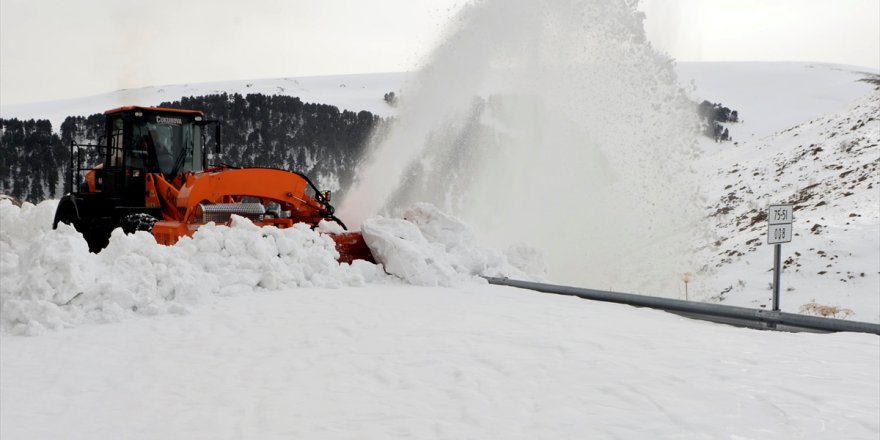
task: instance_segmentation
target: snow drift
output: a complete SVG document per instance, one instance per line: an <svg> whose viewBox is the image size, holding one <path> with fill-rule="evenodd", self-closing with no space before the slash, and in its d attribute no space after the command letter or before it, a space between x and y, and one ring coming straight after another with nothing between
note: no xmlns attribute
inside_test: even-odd
<svg viewBox="0 0 880 440"><path fill-rule="evenodd" d="M402 219L391 219L379 218L366 220L362 226L365 240L377 259L388 271L415 285L434 286L449 286L466 280L474 274L489 276L529 277L529 274L542 275L545 270L542 256L526 245L514 246L506 255L499 251L482 247L477 244L473 231L465 224L456 218L441 212L431 205L422 203L404 211Z"/></svg>
<svg viewBox="0 0 880 440"><path fill-rule="evenodd" d="M377 258L385 267L359 260L351 264L339 264L333 240L301 223L289 229L260 228L244 218L234 216L230 226L209 224L202 226L193 238L184 238L174 246L158 246L151 234L141 232L127 236L118 229L112 234L108 247L99 254L91 254L83 237L70 226L62 224L54 231L51 226L57 200L19 207L4 199L0 204L0 271L3 281L0 287L0 330L16 334L33 334L83 323L117 321L129 315L150 315L187 312L194 305L206 302L216 296L227 296L261 290L281 290L302 287L324 287L361 286L373 282L452 286L469 282L482 282L479 275L529 277L522 269L541 274L540 259L535 250L517 248L511 255L519 268L510 263L504 253L473 245L468 226L428 205L420 205L409 211L412 221L401 219L372 219L364 232Z"/></svg>

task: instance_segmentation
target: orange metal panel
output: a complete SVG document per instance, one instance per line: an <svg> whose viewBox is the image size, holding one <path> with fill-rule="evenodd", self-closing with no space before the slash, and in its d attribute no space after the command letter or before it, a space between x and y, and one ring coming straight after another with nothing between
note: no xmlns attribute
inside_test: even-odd
<svg viewBox="0 0 880 440"><path fill-rule="evenodd" d="M293 218L317 216L321 208L320 204L306 194L307 182L299 175L281 170L256 168L258 169L231 169L215 172L200 173L189 175L185 183L177 195L176 206L187 211L186 219L189 219L194 207L203 202L221 203L233 196L253 197L270 200L289 205L294 212Z"/></svg>

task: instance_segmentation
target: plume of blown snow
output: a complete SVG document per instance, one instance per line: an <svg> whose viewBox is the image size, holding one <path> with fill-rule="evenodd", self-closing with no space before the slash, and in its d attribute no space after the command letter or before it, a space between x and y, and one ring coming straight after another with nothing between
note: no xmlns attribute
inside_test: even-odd
<svg viewBox="0 0 880 440"><path fill-rule="evenodd" d="M428 202L474 226L478 235L497 247L524 241L541 249L547 258L548 279L602 288L663 294L678 283L678 274L693 269L690 259L694 235L703 240L699 203L687 164L695 158L696 114L682 91L678 88L671 59L655 51L645 39L641 15L628 0L564 1L486 0L467 5L409 88L401 93L399 119L359 169L356 184L341 205L340 214L356 221L378 213L394 212L415 202Z"/></svg>

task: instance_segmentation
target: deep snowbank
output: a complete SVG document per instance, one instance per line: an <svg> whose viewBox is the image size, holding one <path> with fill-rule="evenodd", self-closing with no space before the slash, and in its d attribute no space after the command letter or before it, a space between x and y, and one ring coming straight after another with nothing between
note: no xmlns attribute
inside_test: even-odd
<svg viewBox="0 0 880 440"><path fill-rule="evenodd" d="M383 264L388 272L396 275L412 284L426 286L451 286L466 281L476 274L486 276L509 276L517 278L530 278L530 275L544 276L545 268L542 256L533 249L524 245L513 246L506 254L478 245L473 231L461 221L438 210L430 204L420 203L404 211L401 219L376 218L367 220L361 225L365 240L379 262Z"/></svg>
<svg viewBox="0 0 880 440"><path fill-rule="evenodd" d="M245 218L234 217L230 226L204 225L192 239L184 238L174 246L158 246L149 233L126 235L119 230L114 231L107 248L99 254L90 253L81 235L65 224L53 231L51 225L57 201L49 201L36 205L25 204L19 208L6 201L0 202L0 331L16 334L36 334L46 330L73 326L85 322L112 322L133 314L146 315L185 313L194 305L206 302L216 296L225 296L261 290L278 290L302 287L323 287L362 286L371 282L394 283L399 279L416 284L451 286L469 282L480 282L479 275L528 276L508 262L503 253L478 247L469 240L472 235L467 226L427 205L413 208L415 223L401 219L376 219L375 224L384 224L381 234L367 234L377 259L387 265L387 275L382 266L362 261L339 265L333 240L301 224L289 229L259 228ZM539 270L535 251L513 253L522 268ZM420 266L411 265L417 261L424 263ZM436 231L451 232L444 236Z"/></svg>

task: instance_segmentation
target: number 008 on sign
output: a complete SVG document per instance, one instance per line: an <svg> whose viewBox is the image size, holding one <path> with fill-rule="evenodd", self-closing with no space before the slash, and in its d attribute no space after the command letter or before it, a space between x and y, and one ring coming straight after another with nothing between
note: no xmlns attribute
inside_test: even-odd
<svg viewBox="0 0 880 440"><path fill-rule="evenodd" d="M787 224L769 225L768 234L768 244L772 244L785 243L790 242L792 238L792 224Z"/></svg>

